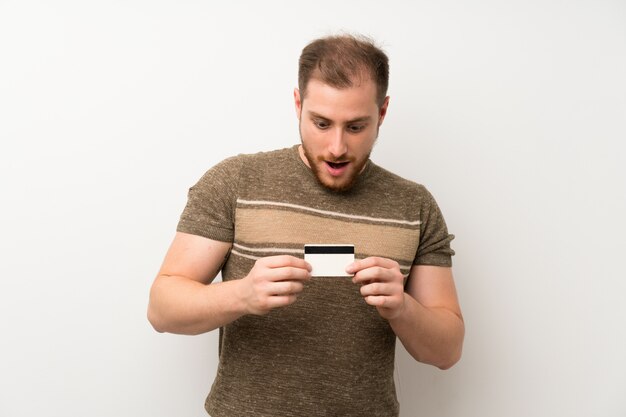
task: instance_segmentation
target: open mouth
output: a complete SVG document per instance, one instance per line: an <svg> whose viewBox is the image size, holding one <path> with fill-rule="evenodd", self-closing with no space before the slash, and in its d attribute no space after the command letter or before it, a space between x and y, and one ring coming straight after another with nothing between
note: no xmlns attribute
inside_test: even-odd
<svg viewBox="0 0 626 417"><path fill-rule="evenodd" d="M348 164L350 162L344 161L346 162L332 162L326 161L326 162L331 168L336 169L340 169Z"/></svg>

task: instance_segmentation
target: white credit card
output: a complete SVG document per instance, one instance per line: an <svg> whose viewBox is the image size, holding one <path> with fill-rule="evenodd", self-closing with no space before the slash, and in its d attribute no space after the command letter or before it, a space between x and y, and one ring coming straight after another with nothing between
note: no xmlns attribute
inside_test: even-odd
<svg viewBox="0 0 626 417"><path fill-rule="evenodd" d="M336 244L305 244L304 249L304 258L312 267L312 277L344 277L353 276L345 271L345 268L354 261L354 245Z"/></svg>

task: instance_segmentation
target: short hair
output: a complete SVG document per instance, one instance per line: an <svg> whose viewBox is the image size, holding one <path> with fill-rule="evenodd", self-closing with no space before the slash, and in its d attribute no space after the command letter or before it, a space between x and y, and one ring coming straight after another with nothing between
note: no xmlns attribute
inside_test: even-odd
<svg viewBox="0 0 626 417"><path fill-rule="evenodd" d="M338 89L351 87L356 83L368 78L375 82L377 89L377 103L380 108L384 102L388 87L389 69L388 56L370 39L365 36L345 35L331 36L317 39L308 44L302 51L299 61L298 81L301 97L305 98L307 85L311 78L317 79L329 85Z"/></svg>

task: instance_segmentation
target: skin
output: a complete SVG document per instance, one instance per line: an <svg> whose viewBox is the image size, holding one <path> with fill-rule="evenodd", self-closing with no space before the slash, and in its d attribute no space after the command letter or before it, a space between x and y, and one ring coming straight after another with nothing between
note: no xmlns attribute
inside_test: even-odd
<svg viewBox="0 0 626 417"><path fill-rule="evenodd" d="M361 286L360 291L366 303L376 307L380 315L387 320L409 353L418 361L431 364L443 369L448 369L460 359L464 334L464 324L456 292L451 268L431 266L414 266L409 275L406 291L404 278L396 261L378 257L370 257L348 265L347 272L354 273L353 282ZM375 83L365 80L351 88L337 89L312 78L308 84L304 100L298 89L294 89L294 100L300 128L302 144L299 149L301 158L315 173L319 182L329 188L340 191L352 185L367 162L388 109L389 97L380 106L376 103L377 91ZM347 161L346 165L339 170L333 168L328 162Z"/></svg>
<svg viewBox="0 0 626 417"><path fill-rule="evenodd" d="M297 296L302 290L303 282L311 278L310 274L311 266L303 260L292 256L280 256L268 257L258 260L248 275L243 279L224 282L212 283L231 247L231 243L217 241L194 235L178 232L175 237L151 288L148 312L148 319L156 331L191 335L205 333L225 325L246 314L263 315L275 308L284 307L296 301Z"/></svg>
<svg viewBox="0 0 626 417"><path fill-rule="evenodd" d="M212 283L232 244L183 233L177 233L151 288L147 318L157 331L184 334L199 334L221 327L246 314L262 315L295 302L303 289L303 283L311 278L311 266L303 260L292 256L276 256L259 259L247 276L240 280ZM375 307L380 315L387 320L409 353L418 361L447 369L460 359L464 332L464 325L456 293L451 268L421 265L411 268L407 286L397 263L390 259L371 257L352 263L346 271L354 274L353 282L358 285L366 303ZM302 143L298 150L304 163L312 169L321 184L337 192L350 188L367 162L390 103L388 96L380 107L376 102L376 85L367 79L349 88L337 89L312 78L307 86L306 98L302 98L298 89L293 92Z"/></svg>
<svg viewBox="0 0 626 417"><path fill-rule="evenodd" d="M338 191L349 189L367 162L379 132L379 128L385 117L389 101L388 96L380 108L371 98L376 96L376 86L372 81L362 82L359 87L338 90L314 78L308 82L306 100L303 100L298 89L294 89L294 99L302 144L299 149L301 158L308 167L312 169L320 183L326 187ZM339 169L333 169L328 163L345 162L344 166Z"/></svg>

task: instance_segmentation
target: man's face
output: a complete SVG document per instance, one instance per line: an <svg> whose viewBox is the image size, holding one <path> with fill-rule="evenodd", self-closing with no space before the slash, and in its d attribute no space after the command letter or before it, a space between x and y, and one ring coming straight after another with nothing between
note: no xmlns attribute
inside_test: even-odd
<svg viewBox="0 0 626 417"><path fill-rule="evenodd" d="M349 189L365 166L378 135L378 130L384 118L388 104L388 96L379 109L376 100L377 87L371 80L364 81L354 87L339 89L330 86L312 77L308 84L306 98L302 102L299 90L294 91L295 104L299 120L299 127L302 144L299 149L300 156L306 165L310 167L320 183L331 190L342 191Z"/></svg>

